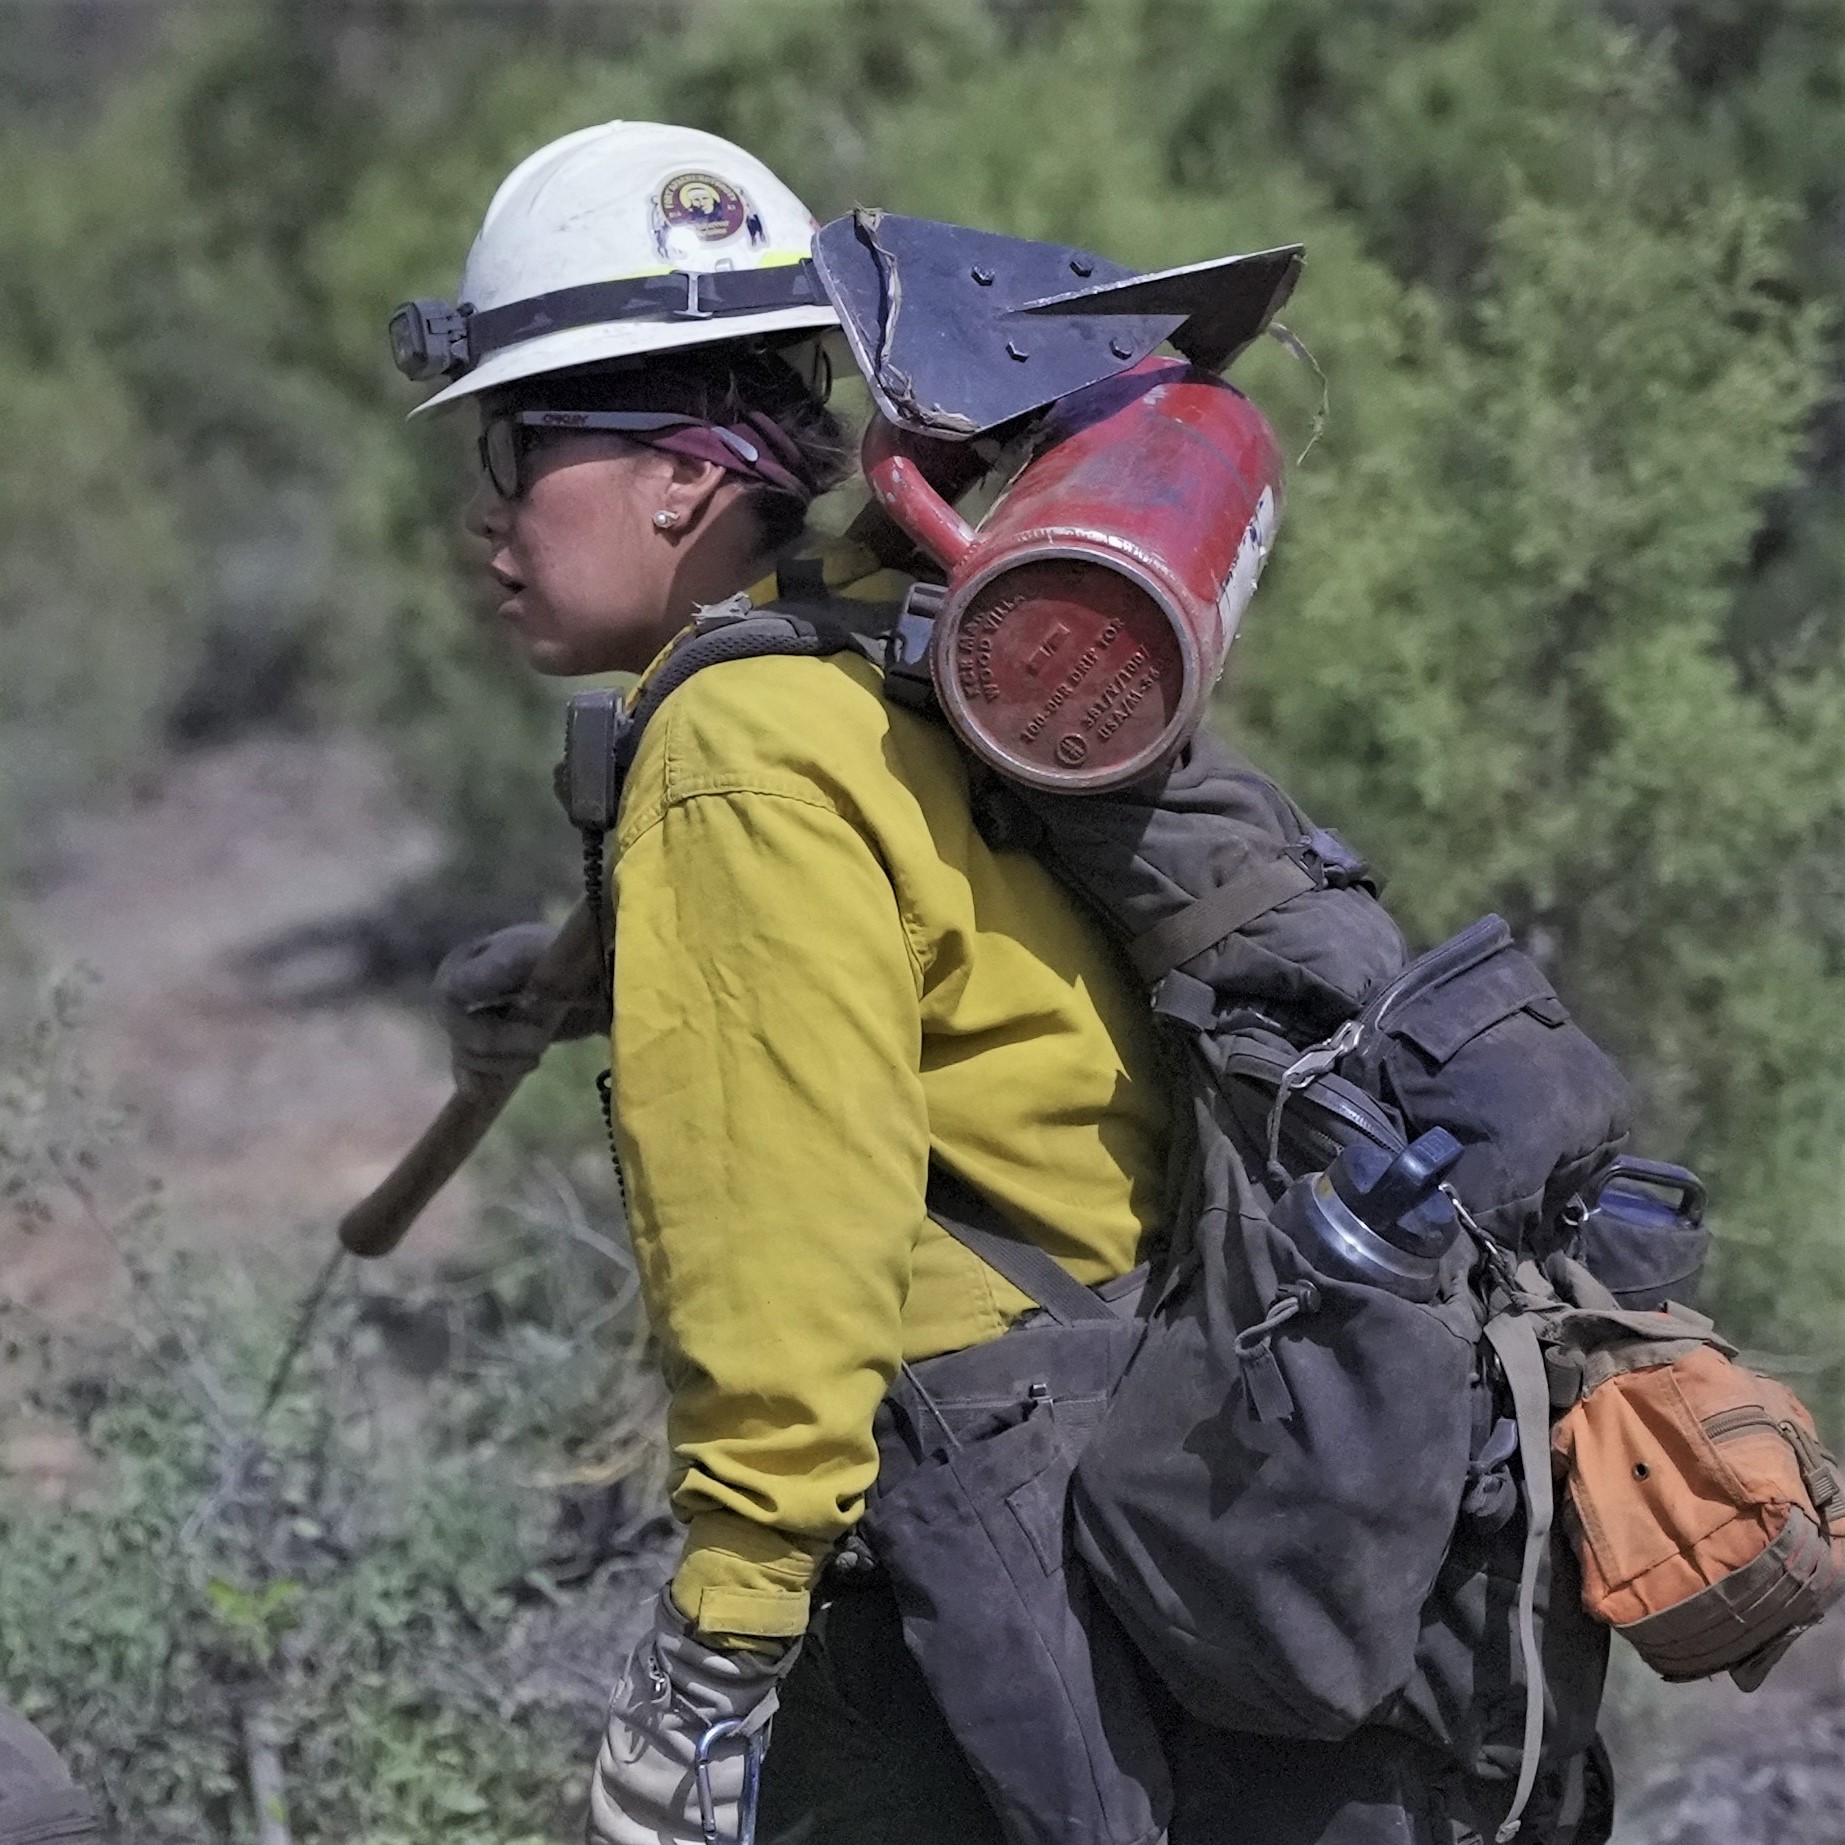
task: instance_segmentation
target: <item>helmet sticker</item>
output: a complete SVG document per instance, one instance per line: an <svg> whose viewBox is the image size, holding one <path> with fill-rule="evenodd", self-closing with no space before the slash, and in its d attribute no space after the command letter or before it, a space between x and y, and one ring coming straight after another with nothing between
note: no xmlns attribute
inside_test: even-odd
<svg viewBox="0 0 1845 1845"><path fill-rule="evenodd" d="M660 257L665 258L698 244L717 245L746 233L752 248L767 241L762 218L738 187L710 172L697 171L677 173L663 184L653 200L651 217L655 244Z"/></svg>

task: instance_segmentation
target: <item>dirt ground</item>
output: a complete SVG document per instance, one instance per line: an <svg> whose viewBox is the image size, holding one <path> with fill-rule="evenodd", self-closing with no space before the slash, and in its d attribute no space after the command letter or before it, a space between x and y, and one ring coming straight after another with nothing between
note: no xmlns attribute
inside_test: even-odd
<svg viewBox="0 0 1845 1845"><path fill-rule="evenodd" d="M304 1003L303 996L341 988L345 971L338 945L310 946L275 962L263 950L381 905L393 890L434 866L438 843L405 806L378 751L355 740L283 737L254 738L173 759L131 802L67 820L41 859L41 871L12 907L12 922L45 979L75 975L82 993L79 1050L111 1100L131 1111L136 1163L161 1186L167 1219L181 1239L309 1269L330 1246L337 1218L389 1169L442 1103L448 1088L438 1032L409 1007L370 997ZM114 1248L104 1230L78 1213L0 1247L0 1282L8 1296L61 1323L96 1307L116 1280ZM424 1268L465 1235L469 1204L466 1175L432 1209L398 1261Z"/></svg>

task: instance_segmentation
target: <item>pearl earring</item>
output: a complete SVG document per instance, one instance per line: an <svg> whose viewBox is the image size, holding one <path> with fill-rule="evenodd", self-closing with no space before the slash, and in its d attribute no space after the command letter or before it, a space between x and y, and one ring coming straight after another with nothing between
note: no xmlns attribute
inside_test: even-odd
<svg viewBox="0 0 1845 1845"><path fill-rule="evenodd" d="M670 529L679 523L681 515L677 512L672 510L663 509L653 513L653 523L655 527L663 531Z"/></svg>

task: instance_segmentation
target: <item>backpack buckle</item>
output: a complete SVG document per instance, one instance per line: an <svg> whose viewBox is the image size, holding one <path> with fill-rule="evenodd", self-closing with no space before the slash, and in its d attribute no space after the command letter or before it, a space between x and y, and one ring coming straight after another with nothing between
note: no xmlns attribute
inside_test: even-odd
<svg viewBox="0 0 1845 1845"><path fill-rule="evenodd" d="M1284 1096L1292 1095L1333 1069L1347 1055L1356 1048L1363 1035L1363 1023L1355 1017L1343 1023L1332 1036L1302 1053L1282 1074L1279 1087Z"/></svg>
<svg viewBox="0 0 1845 1845"><path fill-rule="evenodd" d="M695 612L689 626L692 636L699 637L748 619L758 612L746 593L740 592L720 602L699 607Z"/></svg>
<svg viewBox="0 0 1845 1845"><path fill-rule="evenodd" d="M1217 1025L1217 1006L1215 990L1208 984L1175 968L1163 977L1152 989L1151 1004L1155 1016L1181 1024L1200 1034L1211 1031Z"/></svg>
<svg viewBox="0 0 1845 1845"><path fill-rule="evenodd" d="M944 586L919 581L909 587L897 618L885 635L883 666L887 696L894 702L912 710L926 711L933 706L935 694L930 660L935 620L948 598Z"/></svg>
<svg viewBox="0 0 1845 1845"><path fill-rule="evenodd" d="M1377 895L1377 886L1368 860L1328 829L1315 827L1301 845L1302 854L1317 866L1325 887L1334 889L1361 888Z"/></svg>
<svg viewBox="0 0 1845 1845"><path fill-rule="evenodd" d="M1348 1020L1329 1038L1301 1053L1281 1075L1267 1121L1267 1156L1271 1173L1281 1172L1280 1143L1285 1110L1292 1097L1329 1072L1362 1041L1365 1029L1362 1017Z"/></svg>

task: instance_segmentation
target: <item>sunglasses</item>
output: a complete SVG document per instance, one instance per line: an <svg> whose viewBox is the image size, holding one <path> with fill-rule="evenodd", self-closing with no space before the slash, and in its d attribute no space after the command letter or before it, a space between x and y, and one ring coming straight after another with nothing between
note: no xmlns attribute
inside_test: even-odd
<svg viewBox="0 0 1845 1845"><path fill-rule="evenodd" d="M498 495L509 502L519 498L529 483L526 477L526 459L545 438L555 434L609 432L640 436L680 428L708 428L745 461L753 464L760 455L755 446L731 430L705 423L702 419L677 413L633 411L532 410L499 412L485 419L477 444L481 468Z"/></svg>

